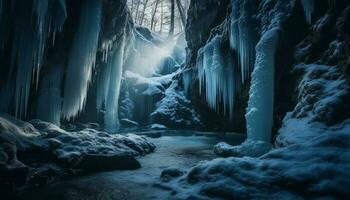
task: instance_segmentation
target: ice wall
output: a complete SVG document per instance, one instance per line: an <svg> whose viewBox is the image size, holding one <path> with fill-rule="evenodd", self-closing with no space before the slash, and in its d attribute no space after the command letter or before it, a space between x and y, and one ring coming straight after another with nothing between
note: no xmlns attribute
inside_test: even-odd
<svg viewBox="0 0 350 200"><path fill-rule="evenodd" d="M248 140L259 141L263 141L269 143L271 140L271 135L273 120L274 91L275 56L276 52L279 38L279 30L275 28L264 33L264 34L258 43L256 47L256 58L254 70L252 74L251 85L249 93L249 98L247 111L246 115L247 125L247 130Z"/></svg>
<svg viewBox="0 0 350 200"><path fill-rule="evenodd" d="M199 50L198 58L197 63L200 93L204 89L206 100L210 108L218 111L220 108L220 104L222 104L224 113L231 117L233 113L236 94L236 89L237 85L235 83L236 74L235 71L235 62L233 61L233 57L230 52L222 48L222 36L215 36L206 46Z"/></svg>
<svg viewBox="0 0 350 200"><path fill-rule="evenodd" d="M102 10L101 0L84 0L79 25L71 50L67 68L62 111L64 119L71 119L83 110L85 103L88 89L91 78L91 74L95 64L98 47L98 42L100 31L101 16Z"/></svg>

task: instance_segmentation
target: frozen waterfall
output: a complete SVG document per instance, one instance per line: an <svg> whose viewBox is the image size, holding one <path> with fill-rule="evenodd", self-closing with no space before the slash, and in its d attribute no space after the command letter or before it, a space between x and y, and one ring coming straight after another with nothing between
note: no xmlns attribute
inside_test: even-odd
<svg viewBox="0 0 350 200"><path fill-rule="evenodd" d="M35 83L36 88L38 87L39 75L40 69L43 63L43 60L46 42L51 33L51 28L56 29L55 26L58 24L53 24L58 16L55 13L59 12L57 7L51 7L56 2L52 0L35 0L33 1L14 1L12 6L16 8L16 13L12 12L14 24L13 36L12 59L11 68L9 77L12 77L15 73L15 85L14 89L15 95L15 112L16 116L21 118L27 115L29 97L32 83ZM62 16L60 22L60 26L62 26L65 20L65 16ZM65 9L65 7L61 7L59 9ZM61 0L62 4L65 1Z"/></svg>
<svg viewBox="0 0 350 200"><path fill-rule="evenodd" d="M236 76L235 69L235 64L233 60L233 56L230 51L223 49L221 44L222 36L215 36L206 46L199 50L199 54L197 62L198 74L200 86L200 92L204 87L206 100L211 108L218 111L220 103L222 103L224 108L223 107L224 114L228 114L228 116L232 117L234 106L236 90L237 85L235 81Z"/></svg>
<svg viewBox="0 0 350 200"><path fill-rule="evenodd" d="M70 119L77 115L84 107L93 68L95 64L97 49L98 51L98 42L100 30L101 16L102 9L101 0L84 0L82 11L80 18L80 23L71 50L67 68L67 73L65 83L63 105L62 111L65 119Z"/></svg>

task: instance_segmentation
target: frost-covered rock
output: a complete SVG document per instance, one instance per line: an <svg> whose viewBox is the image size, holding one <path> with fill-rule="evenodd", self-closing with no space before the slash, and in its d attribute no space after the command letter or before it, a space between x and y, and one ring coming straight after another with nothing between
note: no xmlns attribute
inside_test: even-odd
<svg viewBox="0 0 350 200"><path fill-rule="evenodd" d="M224 157L242 157L246 156L253 157L258 157L268 152L272 149L272 145L269 143L262 141L256 141L248 140L237 146L232 146L224 142L221 142L214 146L214 152L218 155Z"/></svg>

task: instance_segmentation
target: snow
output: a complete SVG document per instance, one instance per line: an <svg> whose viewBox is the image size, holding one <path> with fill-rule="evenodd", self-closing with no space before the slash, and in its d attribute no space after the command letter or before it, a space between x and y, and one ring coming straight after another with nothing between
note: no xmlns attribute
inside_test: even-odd
<svg viewBox="0 0 350 200"><path fill-rule="evenodd" d="M90 82L92 70L95 64L97 49L98 51L98 42L100 30L102 4L100 0L88 0L83 2L82 11L79 25L70 53L67 69L64 91L64 95L62 111L64 119L71 119L81 112L84 107L89 84Z"/></svg>
<svg viewBox="0 0 350 200"><path fill-rule="evenodd" d="M319 134L311 139L285 147L273 150L259 158L249 158L251 157L217 159L210 161L204 161L191 168L189 172L183 176L165 185L173 189L176 194L174 199L185 199L189 198L208 199L237 199L302 199L307 196L309 198L324 198L335 199L344 197L349 195L350 173L350 123L348 122L341 127L330 131L316 130Z"/></svg>
<svg viewBox="0 0 350 200"><path fill-rule="evenodd" d="M235 65L232 54L228 51L222 48L222 36L215 36L211 41L206 44L206 46L199 50L198 55L197 63L200 93L204 88L205 92L205 98L210 108L214 110L219 111L219 106L222 102L224 114L228 116L232 117L234 109L234 105L236 94L236 82Z"/></svg>
<svg viewBox="0 0 350 200"><path fill-rule="evenodd" d="M17 120L8 115L0 114L0 128L1 132L0 141L1 145L0 152L0 165L10 166L14 161L19 162L16 157L16 152L18 148L23 153L32 151L32 148L40 149L47 152L52 152L57 159L72 162L81 156L89 154L106 155L134 156L141 155L152 152L154 150L155 146L144 137L131 134L126 135L110 134L92 129L88 128L73 132L66 131L53 124L52 124L38 120L32 120L30 123ZM9 144L14 151L10 152L2 147Z"/></svg>
<svg viewBox="0 0 350 200"><path fill-rule="evenodd" d="M271 139L273 119L274 93L274 85L275 61L275 56L278 45L279 33L279 29L273 29L268 31L263 35L258 44L256 48L256 60L254 70L252 74L251 84L249 93L249 97L248 106L246 114L247 126L247 134L248 140L261 141L269 143Z"/></svg>
<svg viewBox="0 0 350 200"><path fill-rule="evenodd" d="M259 141L247 140L241 144L237 146L232 146L224 142L221 142L214 146L214 152L218 155L224 157L242 157L246 156L253 157L258 157L265 154L265 153L271 151L272 147L271 143L262 141Z"/></svg>

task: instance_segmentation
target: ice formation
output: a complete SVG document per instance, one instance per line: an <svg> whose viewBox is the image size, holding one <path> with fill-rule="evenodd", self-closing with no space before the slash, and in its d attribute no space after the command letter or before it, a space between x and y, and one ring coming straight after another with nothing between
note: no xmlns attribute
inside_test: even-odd
<svg viewBox="0 0 350 200"><path fill-rule="evenodd" d="M257 32L255 26L254 28L253 12L252 10L254 6L250 4L250 1L231 0L232 9L230 29L230 44L231 48L235 50L239 58L239 64L241 73L242 83L244 84L249 78L254 66L255 53L254 49L257 41Z"/></svg>
<svg viewBox="0 0 350 200"><path fill-rule="evenodd" d="M40 85L38 94L37 107L36 117L39 119L56 124L56 125L60 125L61 108L62 102L61 93L61 89L60 89L62 81L63 75L63 65L58 65L52 68L48 73L42 76L41 84Z"/></svg>
<svg viewBox="0 0 350 200"><path fill-rule="evenodd" d="M250 86L248 106L246 115L247 125L247 134L248 140L258 141L262 141L270 143L271 139L271 135L273 120L274 91L275 56L276 52L279 38L279 31L276 27L264 33L258 44L256 48L256 58L254 70L252 74L251 87Z"/></svg>
<svg viewBox="0 0 350 200"><path fill-rule="evenodd" d="M197 62L199 83L200 83L200 92L204 87L206 100L211 108L218 111L220 103L224 104L223 105L223 111L231 117L233 113L236 90L237 85L235 81L237 76L235 72L235 63L232 54L228 51L222 48L222 36L215 36L206 46L199 50L199 54Z"/></svg>
<svg viewBox="0 0 350 200"><path fill-rule="evenodd" d="M183 71L182 75L182 79L183 87L185 94L188 95L189 93L190 86L192 79L192 70L188 69L188 70Z"/></svg>
<svg viewBox="0 0 350 200"><path fill-rule="evenodd" d="M86 0L83 4L79 26L72 46L68 63L64 91L63 108L62 106L63 116L66 119L70 119L77 115L84 107L87 93L91 77L92 70L95 64L100 29L102 6L100 0Z"/></svg>
<svg viewBox="0 0 350 200"><path fill-rule="evenodd" d="M312 23L312 16L314 12L315 8L315 0L301 0L302 4L306 17L307 22L310 24Z"/></svg>
<svg viewBox="0 0 350 200"><path fill-rule="evenodd" d="M108 130L114 130L119 127L118 110L119 106L118 106L120 91L120 87L122 75L122 72L124 57L125 39L123 38L117 48L113 51L112 56L107 63L107 67L110 71L108 73L109 77L106 79L108 80L105 91L107 92L104 100L106 111L105 109L104 118L105 128Z"/></svg>
<svg viewBox="0 0 350 200"><path fill-rule="evenodd" d="M12 46L11 65L10 70L8 75L9 79L6 87L2 88L2 90L13 90L10 92L14 92L15 99L14 103L15 107L15 115L20 118L25 117L27 114L30 91L33 83L35 83L35 88L38 88L39 74L43 62L44 52L45 51L47 39L52 35L52 31L60 31L65 21L66 16L65 11L65 0L60 0L60 7L55 6L57 2L52 0L35 0L22 2L17 1L11 2L13 7L16 12L12 11L14 27L12 40L13 48ZM4 6L4 1L0 1L0 17L2 14L2 6ZM15 84L11 83L13 76L15 80ZM8 105L4 105L8 110Z"/></svg>

